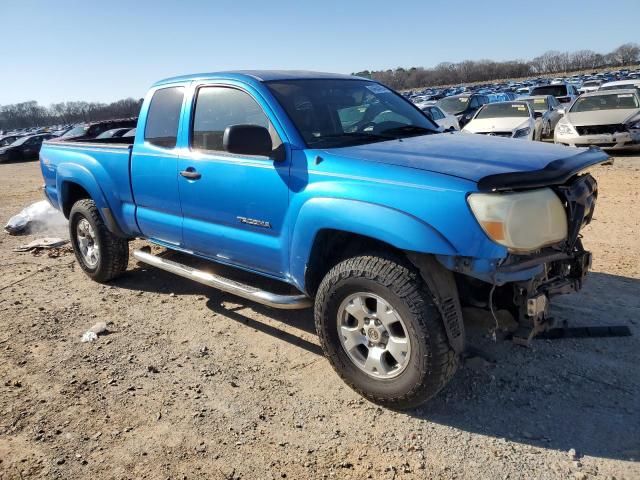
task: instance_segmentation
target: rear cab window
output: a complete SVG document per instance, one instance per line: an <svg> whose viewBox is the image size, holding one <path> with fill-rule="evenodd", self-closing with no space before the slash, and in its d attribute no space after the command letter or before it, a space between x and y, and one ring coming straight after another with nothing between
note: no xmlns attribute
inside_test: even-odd
<svg viewBox="0 0 640 480"><path fill-rule="evenodd" d="M171 149L176 146L178 130L184 95L184 86L161 88L154 93L148 111L146 121L144 137L145 141L153 145L164 148Z"/></svg>

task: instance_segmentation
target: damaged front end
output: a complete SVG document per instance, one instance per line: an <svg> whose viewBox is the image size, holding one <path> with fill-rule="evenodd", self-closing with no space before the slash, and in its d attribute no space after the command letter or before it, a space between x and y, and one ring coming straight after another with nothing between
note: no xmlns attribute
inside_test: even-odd
<svg viewBox="0 0 640 480"><path fill-rule="evenodd" d="M592 220L597 196L597 183L590 174L573 176L568 182L551 187L562 202L567 216L567 235L564 241L526 254L511 253L501 261L488 261L458 257L439 260L455 272L463 304L493 310L503 309L510 312L520 327L514 335L514 341L527 345L532 338L539 333L553 327L553 320L549 315L549 300L557 295L573 293L581 289L591 265L591 253L585 250L582 243L580 231Z"/></svg>
<svg viewBox="0 0 640 480"><path fill-rule="evenodd" d="M583 247L580 234L581 229L591 222L597 198L597 183L591 175L587 174L578 177L568 184L553 188L565 204L568 223L568 236L565 242L553 249L558 256L549 258L542 264L543 272L529 281L516 282L513 286L513 302L517 309L519 326L530 330L526 337L516 334L515 339L529 342L536 334L553 327L553 322L548 313L549 299L555 296L577 292L582 288L586 276L592 265L592 254ZM509 265L504 265L500 267L507 270Z"/></svg>

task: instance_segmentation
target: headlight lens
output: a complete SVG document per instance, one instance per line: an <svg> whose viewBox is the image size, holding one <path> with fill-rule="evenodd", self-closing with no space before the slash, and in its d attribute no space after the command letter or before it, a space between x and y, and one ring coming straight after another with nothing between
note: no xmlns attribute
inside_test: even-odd
<svg viewBox="0 0 640 480"><path fill-rule="evenodd" d="M567 237L567 220L563 204L555 193L549 188L526 192L501 194L497 193L486 194L476 193L469 195L468 202L474 215L487 235L495 242L506 247L511 251L517 253L529 252L563 240Z"/></svg>
<svg viewBox="0 0 640 480"><path fill-rule="evenodd" d="M516 130L514 136L513 134L513 138L520 138L528 136L530 132L530 128L528 127L524 127L526 128L523 128Z"/></svg>
<svg viewBox="0 0 640 480"><path fill-rule="evenodd" d="M559 134L563 134L567 135L576 134L576 132L570 124L564 123L558 123L556 130Z"/></svg>

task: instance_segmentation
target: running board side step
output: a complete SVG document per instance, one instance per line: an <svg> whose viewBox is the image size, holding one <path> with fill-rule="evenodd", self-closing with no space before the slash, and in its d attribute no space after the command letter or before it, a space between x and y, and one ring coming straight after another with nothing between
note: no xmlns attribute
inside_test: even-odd
<svg viewBox="0 0 640 480"><path fill-rule="evenodd" d="M304 309L312 306L312 300L304 294L294 295L282 295L269 292L200 270L152 254L142 250L135 250L132 255L139 261L180 276L261 304L280 309Z"/></svg>

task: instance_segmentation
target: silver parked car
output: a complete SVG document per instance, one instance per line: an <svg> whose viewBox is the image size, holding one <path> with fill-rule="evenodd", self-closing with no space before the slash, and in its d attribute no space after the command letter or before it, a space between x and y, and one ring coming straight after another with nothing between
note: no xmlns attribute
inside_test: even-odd
<svg viewBox="0 0 640 480"><path fill-rule="evenodd" d="M560 110L562 107L555 97L548 95L521 97L519 100L528 102L531 107L534 111L534 115L536 119L536 126L534 139L539 141L548 138L553 139L556 126L562 117Z"/></svg>
<svg viewBox="0 0 640 480"><path fill-rule="evenodd" d="M460 126L457 117L444 111L433 102L422 105L421 109L427 116L446 131L456 130L460 130Z"/></svg>
<svg viewBox="0 0 640 480"><path fill-rule="evenodd" d="M556 143L572 146L597 146L608 149L615 149L635 147L640 146L640 96L637 89L625 89L621 90L610 90L587 93L578 98L573 104L556 127L554 139Z"/></svg>

